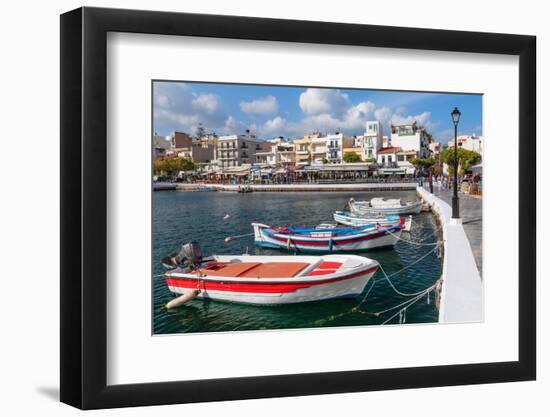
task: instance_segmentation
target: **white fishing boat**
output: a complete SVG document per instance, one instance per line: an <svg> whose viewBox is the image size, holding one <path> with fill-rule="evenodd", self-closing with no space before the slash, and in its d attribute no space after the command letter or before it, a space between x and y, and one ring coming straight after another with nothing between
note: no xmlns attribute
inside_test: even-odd
<svg viewBox="0 0 550 417"><path fill-rule="evenodd" d="M298 256L275 256L233 255L215 256L207 261L202 261L202 254L198 248L199 256L193 253L195 247L188 244L182 248L182 252L187 251L185 262L166 273L166 283L170 291L180 296L168 303L167 308L175 307L196 297L233 302L263 305L270 305L298 303L348 297L356 297L362 294L368 282L378 269L377 261L361 256L351 255Z"/></svg>
<svg viewBox="0 0 550 417"><path fill-rule="evenodd" d="M386 200L382 198L374 198L369 201L355 201L352 197L348 204L351 212L358 215L367 217L372 216L400 215L405 214L419 214L422 208L422 201L406 202L402 202L401 199L392 199Z"/></svg>
<svg viewBox="0 0 550 417"><path fill-rule="evenodd" d="M405 217L403 221L399 215L378 216L366 217L355 214L349 211L336 211L332 216L337 223L349 226L358 227L365 226L371 224L378 224L382 226L390 226L397 223L403 223L403 230L408 232L411 230L412 222L412 215Z"/></svg>

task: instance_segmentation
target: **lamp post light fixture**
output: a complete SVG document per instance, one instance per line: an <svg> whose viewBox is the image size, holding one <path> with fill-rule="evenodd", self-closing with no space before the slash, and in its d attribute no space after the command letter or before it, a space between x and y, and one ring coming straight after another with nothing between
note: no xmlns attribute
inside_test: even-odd
<svg viewBox="0 0 550 417"><path fill-rule="evenodd" d="M454 141L454 184L452 202L452 218L456 219L460 218L459 211L458 186L458 154L457 133L457 129L460 119L461 113L457 107L455 107L451 114L454 127L454 134L455 132Z"/></svg>

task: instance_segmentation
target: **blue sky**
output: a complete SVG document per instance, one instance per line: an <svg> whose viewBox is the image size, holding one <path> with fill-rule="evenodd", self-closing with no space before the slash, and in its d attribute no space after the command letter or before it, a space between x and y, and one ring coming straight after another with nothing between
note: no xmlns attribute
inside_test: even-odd
<svg viewBox="0 0 550 417"><path fill-rule="evenodd" d="M174 131L194 133L200 122L208 132L223 134L243 133L247 128L263 139L279 136L295 138L316 130L326 133L339 131L349 135L363 134L366 120L382 120L384 133L389 134L389 125L415 122L426 127L436 140L445 143L452 138L454 132L450 114L456 105L462 113L458 134L473 134L482 135L482 95L382 91L378 90L356 90L337 88L321 88L225 84L169 82L158 81L154 83L153 111L154 131L164 136Z"/></svg>

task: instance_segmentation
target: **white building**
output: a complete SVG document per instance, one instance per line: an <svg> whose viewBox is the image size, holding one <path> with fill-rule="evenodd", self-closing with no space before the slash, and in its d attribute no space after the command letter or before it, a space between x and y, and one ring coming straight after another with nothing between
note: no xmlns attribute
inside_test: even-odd
<svg viewBox="0 0 550 417"><path fill-rule="evenodd" d="M415 168L410 161L417 157L417 152L413 150L404 151L399 147L393 146L379 149L377 153L377 162L379 166L379 173L382 175L388 175L397 174L401 175L408 174L414 174Z"/></svg>
<svg viewBox="0 0 550 417"><path fill-rule="evenodd" d="M311 158L311 163L317 165L322 164L326 157L328 151L327 142L327 138L322 136L320 136L311 138L311 146L310 150Z"/></svg>
<svg viewBox="0 0 550 417"><path fill-rule="evenodd" d="M266 141L264 147L269 147L269 149L267 150L256 152L256 163L271 166L279 166L284 167L296 164L296 157L295 144L284 140L284 138L277 138Z"/></svg>
<svg viewBox="0 0 550 417"><path fill-rule="evenodd" d="M483 156L483 136L478 136L474 134L470 135L461 135L457 136L457 143L459 148L461 147L468 150L474 151ZM448 142L448 147L454 147L454 139Z"/></svg>
<svg viewBox="0 0 550 417"><path fill-rule="evenodd" d="M361 147L363 151L363 160L372 159L372 158L376 159L378 150L383 147L383 128L381 122L377 120L378 121L366 121L366 128Z"/></svg>
<svg viewBox="0 0 550 417"><path fill-rule="evenodd" d="M244 164L250 164L256 162L256 153L269 149L269 145L265 142L257 140L255 136L248 133L245 135L227 135L219 137L216 149L215 159L219 167L224 168L240 166Z"/></svg>
<svg viewBox="0 0 550 417"><path fill-rule="evenodd" d="M326 154L325 158L327 159L329 163L341 163L343 160L344 148L348 148L353 146L354 139L350 138L346 138L342 133L336 133L334 134L330 134L325 137L326 143Z"/></svg>
<svg viewBox="0 0 550 417"><path fill-rule="evenodd" d="M395 126L391 126L392 131L391 138L391 146L400 148L404 151L415 151L418 158L427 158L432 154L429 148L429 144L431 141L431 135L428 134L424 128L417 126L416 122L411 124Z"/></svg>

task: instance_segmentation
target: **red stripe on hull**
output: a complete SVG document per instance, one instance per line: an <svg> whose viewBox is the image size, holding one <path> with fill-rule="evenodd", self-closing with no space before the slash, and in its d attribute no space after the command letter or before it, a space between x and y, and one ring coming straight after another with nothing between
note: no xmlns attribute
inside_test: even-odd
<svg viewBox="0 0 550 417"><path fill-rule="evenodd" d="M376 266L367 270L341 277L312 282L298 282L294 283L288 282L275 283L262 281L254 282L218 281L205 280L201 280L199 288L203 290L234 292L267 293L287 293L294 292L300 289L313 287L319 285L328 284L353 278L363 275L376 272L377 268ZM166 282L169 287L175 287L189 289L197 289L197 278L180 278L167 276Z"/></svg>

